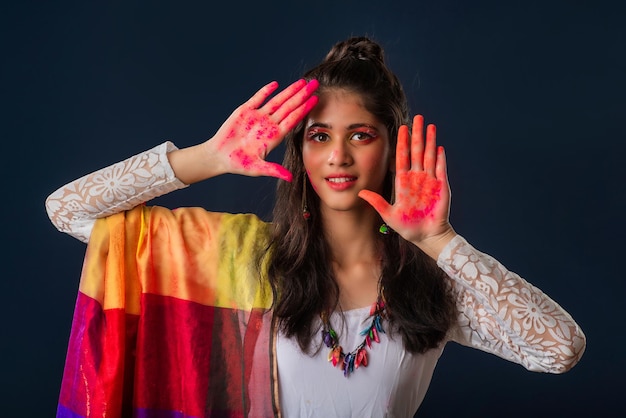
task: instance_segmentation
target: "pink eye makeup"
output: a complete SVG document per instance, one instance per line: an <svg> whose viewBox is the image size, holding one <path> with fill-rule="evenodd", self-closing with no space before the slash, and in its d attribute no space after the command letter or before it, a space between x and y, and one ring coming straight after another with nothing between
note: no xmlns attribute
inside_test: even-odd
<svg viewBox="0 0 626 418"><path fill-rule="evenodd" d="M378 139L379 135L377 130L366 129L364 130L358 130L353 133L351 139L358 141L359 143L366 144Z"/></svg>
<svg viewBox="0 0 626 418"><path fill-rule="evenodd" d="M381 136L377 128L363 124L356 124L348 126L344 135L351 140L358 142L360 144L367 144L379 138ZM312 124L305 133L305 139L320 142L326 142L330 137L327 127L322 124Z"/></svg>
<svg viewBox="0 0 626 418"><path fill-rule="evenodd" d="M313 128L306 131L305 137L308 141L309 140L317 142L324 142L328 139L328 135L324 130L317 128Z"/></svg>

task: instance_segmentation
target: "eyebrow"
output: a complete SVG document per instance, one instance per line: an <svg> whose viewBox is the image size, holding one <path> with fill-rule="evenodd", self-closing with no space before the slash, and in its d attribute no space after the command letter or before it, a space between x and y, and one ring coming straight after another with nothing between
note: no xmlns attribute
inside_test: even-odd
<svg viewBox="0 0 626 418"><path fill-rule="evenodd" d="M377 127L373 125L365 123L353 123L355 124L348 125L346 129L349 130L365 127L374 130L378 131ZM318 122L314 123L313 123L309 126L307 126L307 129L316 128L332 129L332 125L324 123Z"/></svg>

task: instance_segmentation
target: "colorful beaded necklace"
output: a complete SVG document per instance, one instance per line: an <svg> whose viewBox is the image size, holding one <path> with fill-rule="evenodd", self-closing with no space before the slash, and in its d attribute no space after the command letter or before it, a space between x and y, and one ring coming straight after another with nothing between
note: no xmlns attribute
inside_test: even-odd
<svg viewBox="0 0 626 418"><path fill-rule="evenodd" d="M379 332L385 333L381 322L385 313L385 304L382 287L376 301L371 307L369 316L373 318L369 326L359 333L365 338L354 350L346 354L339 344L337 334L330 324L328 312L324 312L320 315L322 322L322 337L323 341L330 350L327 361L332 362L333 366L339 366L346 378L356 369L361 366L366 367L368 362L366 347L371 349L372 341L380 343Z"/></svg>

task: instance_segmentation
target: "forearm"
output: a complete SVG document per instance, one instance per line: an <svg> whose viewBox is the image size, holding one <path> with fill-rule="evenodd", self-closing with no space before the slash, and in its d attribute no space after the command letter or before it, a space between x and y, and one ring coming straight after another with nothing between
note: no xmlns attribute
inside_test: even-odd
<svg viewBox="0 0 626 418"><path fill-rule="evenodd" d="M279 144L285 135L301 121L317 102L317 97L313 95L318 85L316 80L306 81L301 79L264 103L279 85L275 82L270 82L234 111L211 139L201 144L180 150L169 142L123 161L85 176L62 187L50 195L46 201L46 209L51 220L58 229L86 242L96 219L127 210L155 197L220 174L229 173L253 176L269 175L290 181L293 175L279 164L265 161L267 154Z"/></svg>
<svg viewBox="0 0 626 418"><path fill-rule="evenodd" d="M63 186L46 198L46 210L52 222L59 231L64 232L84 242L88 241L91 230L96 219L127 210L154 198L187 186L177 178L168 160L168 153L176 150L176 146L169 141L154 148L84 176Z"/></svg>
<svg viewBox="0 0 626 418"><path fill-rule="evenodd" d="M518 363L530 370L554 373L564 373L576 364L584 352L586 341L584 333L568 313L548 296L516 274L509 271L494 258L475 249L459 236L449 243L438 259L438 265L450 276L459 314L459 325L454 339L461 343L489 352Z"/></svg>
<svg viewBox="0 0 626 418"><path fill-rule="evenodd" d="M218 158L221 152L217 148L216 141L211 140L197 145L185 148L173 150L167 154L168 160L175 177L187 185L199 182L228 172L228 168L223 165L223 158Z"/></svg>

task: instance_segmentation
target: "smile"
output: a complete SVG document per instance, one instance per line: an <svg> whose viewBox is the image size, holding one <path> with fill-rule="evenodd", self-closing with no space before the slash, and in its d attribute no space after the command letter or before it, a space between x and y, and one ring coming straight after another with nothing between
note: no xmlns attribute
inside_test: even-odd
<svg viewBox="0 0 626 418"><path fill-rule="evenodd" d="M356 185L357 177L347 176L337 176L335 177L329 177L325 178L327 186L331 189L338 192L343 191L350 189Z"/></svg>
<svg viewBox="0 0 626 418"><path fill-rule="evenodd" d="M332 177L325 179L329 182L334 183L345 183L352 182L356 180L356 177Z"/></svg>

